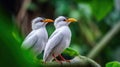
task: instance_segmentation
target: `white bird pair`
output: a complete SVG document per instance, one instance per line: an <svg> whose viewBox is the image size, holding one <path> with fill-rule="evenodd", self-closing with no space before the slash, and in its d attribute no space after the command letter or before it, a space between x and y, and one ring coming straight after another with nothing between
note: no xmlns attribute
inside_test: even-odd
<svg viewBox="0 0 120 67"><path fill-rule="evenodd" d="M32 52L36 55L34 56L38 56L44 49L44 54L43 58L44 62L51 62L54 58L57 62L61 62L57 60L56 57L59 56L65 61L66 61L61 55L61 54L64 50L65 48L69 47L69 46L71 39L71 32L68 26L71 22L76 22L76 19L72 18L70 18L68 19L63 16L59 16L59 17L55 19L54 24L54 25L56 29L53 33L49 38L48 40L48 35L45 27L48 21L49 22L53 22L53 20L49 19L44 19L40 17L38 17L34 19L33 18L32 25L32 31L25 39L22 45L22 48L29 50L28 49L32 50Z"/></svg>

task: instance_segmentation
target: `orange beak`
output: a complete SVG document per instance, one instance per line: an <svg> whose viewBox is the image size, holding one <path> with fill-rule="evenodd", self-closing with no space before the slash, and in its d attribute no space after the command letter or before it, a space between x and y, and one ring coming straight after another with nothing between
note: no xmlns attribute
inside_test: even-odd
<svg viewBox="0 0 120 67"><path fill-rule="evenodd" d="M44 20L42 21L44 22L55 22L51 19L46 19Z"/></svg>
<svg viewBox="0 0 120 67"><path fill-rule="evenodd" d="M69 18L65 21L68 22L77 22L77 20L73 18Z"/></svg>

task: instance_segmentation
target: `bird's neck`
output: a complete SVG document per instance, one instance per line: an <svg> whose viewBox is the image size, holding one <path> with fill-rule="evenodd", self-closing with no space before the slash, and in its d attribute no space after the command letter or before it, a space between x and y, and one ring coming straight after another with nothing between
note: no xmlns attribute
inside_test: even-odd
<svg viewBox="0 0 120 67"><path fill-rule="evenodd" d="M34 30L45 29L45 26L41 26L43 27L32 28L32 30Z"/></svg>
<svg viewBox="0 0 120 67"><path fill-rule="evenodd" d="M63 25L65 26L57 26L54 28L59 29L63 27L68 27L69 29L68 25Z"/></svg>
<svg viewBox="0 0 120 67"><path fill-rule="evenodd" d="M55 25L56 30L57 29L65 26L68 27L68 24L64 25L66 24L62 24L60 25Z"/></svg>

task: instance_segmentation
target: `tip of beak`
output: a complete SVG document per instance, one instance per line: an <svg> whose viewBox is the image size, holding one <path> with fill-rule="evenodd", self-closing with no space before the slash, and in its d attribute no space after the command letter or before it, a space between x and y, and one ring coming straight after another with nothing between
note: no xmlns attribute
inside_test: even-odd
<svg viewBox="0 0 120 67"><path fill-rule="evenodd" d="M44 22L55 22L51 19L45 19Z"/></svg>
<svg viewBox="0 0 120 67"><path fill-rule="evenodd" d="M69 17L68 22L76 22L78 21L74 18L70 18Z"/></svg>

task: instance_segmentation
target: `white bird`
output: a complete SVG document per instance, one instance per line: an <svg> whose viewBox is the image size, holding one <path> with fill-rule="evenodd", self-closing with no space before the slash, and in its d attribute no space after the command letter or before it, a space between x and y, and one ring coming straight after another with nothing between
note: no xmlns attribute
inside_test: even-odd
<svg viewBox="0 0 120 67"><path fill-rule="evenodd" d="M57 62L58 61L55 57L59 55L61 55L61 54L64 50L65 48L69 47L69 46L71 39L71 32L68 26L71 22L76 22L77 20L73 18L70 18L68 19L63 16L59 16L59 17L55 19L54 25L56 29L50 37L51 38L49 38L44 51L44 55L43 58L44 62L51 62L54 58Z"/></svg>
<svg viewBox="0 0 120 67"><path fill-rule="evenodd" d="M54 21L50 19L46 19L39 17L38 17L32 20L32 30L28 35L23 42L21 47L26 50L28 50L32 51L32 52L35 56L36 57L43 51L48 40L48 34L46 30L46 27L45 27L48 22L52 22Z"/></svg>

